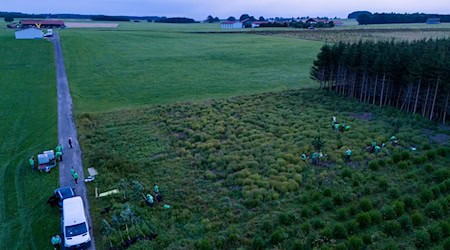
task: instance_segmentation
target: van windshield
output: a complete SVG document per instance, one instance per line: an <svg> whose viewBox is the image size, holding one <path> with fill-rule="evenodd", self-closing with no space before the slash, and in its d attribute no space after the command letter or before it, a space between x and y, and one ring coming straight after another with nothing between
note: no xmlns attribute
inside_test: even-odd
<svg viewBox="0 0 450 250"><path fill-rule="evenodd" d="M66 237L70 237L75 236L86 233L87 231L86 223L80 223L80 224L69 226L67 226L65 230L66 230Z"/></svg>

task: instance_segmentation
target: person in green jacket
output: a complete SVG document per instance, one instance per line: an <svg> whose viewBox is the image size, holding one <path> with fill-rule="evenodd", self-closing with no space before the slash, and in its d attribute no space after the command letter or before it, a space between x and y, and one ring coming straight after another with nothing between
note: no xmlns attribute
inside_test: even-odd
<svg viewBox="0 0 450 250"><path fill-rule="evenodd" d="M334 125L334 129L337 131L339 131L339 124L337 123Z"/></svg>
<svg viewBox="0 0 450 250"><path fill-rule="evenodd" d="M346 159L345 157L346 162L350 162L351 160L352 151L348 148L346 152Z"/></svg>
<svg viewBox="0 0 450 250"><path fill-rule="evenodd" d="M307 159L307 155L304 153L302 154L301 155L301 159L304 161L308 160Z"/></svg>
<svg viewBox="0 0 450 250"><path fill-rule="evenodd" d="M75 171L72 175L73 178L76 184L78 184L78 179L79 177L77 172Z"/></svg>
<svg viewBox="0 0 450 250"><path fill-rule="evenodd" d="M63 160L62 156L62 152L58 151L55 153L55 156L56 160L61 161Z"/></svg>
<svg viewBox="0 0 450 250"><path fill-rule="evenodd" d="M59 235L54 235L51 240L52 246L53 244L54 249L60 249L61 239Z"/></svg>
<svg viewBox="0 0 450 250"><path fill-rule="evenodd" d="M34 156L33 156L29 159L29 163L32 171L34 171L35 167L35 163Z"/></svg>
<svg viewBox="0 0 450 250"><path fill-rule="evenodd" d="M158 194L159 192L159 188L156 183L155 183L153 187L153 190L155 194Z"/></svg>
<svg viewBox="0 0 450 250"><path fill-rule="evenodd" d="M314 152L311 157L312 159L312 164L315 165L319 165L319 153L315 152Z"/></svg>
<svg viewBox="0 0 450 250"><path fill-rule="evenodd" d="M151 207L153 207L154 199L153 201L153 196L151 194L147 194L147 198L146 200L147 204Z"/></svg>
<svg viewBox="0 0 450 250"><path fill-rule="evenodd" d="M381 151L381 147L377 145L376 144L374 151L375 154L377 154Z"/></svg>

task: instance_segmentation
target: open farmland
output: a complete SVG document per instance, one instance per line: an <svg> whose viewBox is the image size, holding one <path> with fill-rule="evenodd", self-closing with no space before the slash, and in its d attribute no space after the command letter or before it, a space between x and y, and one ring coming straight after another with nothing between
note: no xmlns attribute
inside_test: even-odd
<svg viewBox="0 0 450 250"><path fill-rule="evenodd" d="M332 42L357 42L361 40L364 41L388 41L392 40L403 41L409 41L425 39L448 38L450 37L450 28L432 29L431 28L425 29L417 29L413 28L407 29L382 29L378 28L366 29L360 29L360 26L354 26L354 29L331 29L305 30L295 31L291 30L285 31L271 31L263 32L265 31L257 32L256 34L276 36L279 37L285 37L317 41Z"/></svg>
<svg viewBox="0 0 450 250"><path fill-rule="evenodd" d="M284 38L257 36L250 34L204 34L156 30L120 30L116 31L104 30L64 30L61 35L72 96L75 104L76 112L84 112L101 111L147 105L232 96L246 94L309 87L314 83L309 78L310 66L322 43ZM150 24L134 24L138 26Z"/></svg>
<svg viewBox="0 0 450 250"><path fill-rule="evenodd" d="M282 249L320 247L344 249L359 249L365 245L369 249L396 248L410 249L421 246L448 246L450 230L449 211L450 192L448 147L434 138L448 138L449 130L440 130L434 125L418 117L409 116L395 110L368 106L314 90L292 90L278 93L270 93L199 102L162 105L142 109L79 115L78 122L86 166L95 166L100 174L95 186L104 191L119 187L122 194L101 199L92 198L94 186L90 186L92 211L100 248L107 248L109 244L119 247L126 239L159 234L154 240L137 241L132 249L193 248L208 249L212 248L231 249L239 247L259 249L276 247ZM313 151L311 143L319 135L325 143L322 166L314 166L300 159L300 153ZM165 200L173 208L166 210L160 202L153 208L146 207L140 193L148 193L155 182L159 185ZM377 155L364 151L373 139L385 143L393 133L400 138L399 145L394 147L389 144ZM330 129L330 118L333 114L350 126L352 130L342 133ZM343 155L348 146L353 150L353 162L344 164ZM417 151L409 150L416 145ZM135 219L128 220L127 214Z"/></svg>
<svg viewBox="0 0 450 250"><path fill-rule="evenodd" d="M58 185L58 175L57 170L49 174L40 174L31 171L28 160L31 155L37 155L40 151L53 148L57 142L56 97L56 91L52 44L46 41L18 41L14 39L14 32L7 30L0 30L0 84L1 88L0 95L0 135L1 139L0 148L0 249L49 249L52 235L60 232L60 217L57 209L52 209L46 203L47 199Z"/></svg>

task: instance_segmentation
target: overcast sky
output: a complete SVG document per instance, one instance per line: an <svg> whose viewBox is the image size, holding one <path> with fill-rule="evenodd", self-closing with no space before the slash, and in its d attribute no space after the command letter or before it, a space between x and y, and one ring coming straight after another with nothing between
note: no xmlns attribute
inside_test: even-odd
<svg viewBox="0 0 450 250"><path fill-rule="evenodd" d="M284 17L311 16L346 17L350 12L358 10L367 10L373 12L384 12L411 13L416 12L450 14L450 0L331 0L302 0L179 0L38 0L0 0L0 11L15 11L29 13L61 13L84 14L126 15L149 16L190 17L199 20L204 19L209 15L223 19L232 16L238 17L244 13L257 17Z"/></svg>

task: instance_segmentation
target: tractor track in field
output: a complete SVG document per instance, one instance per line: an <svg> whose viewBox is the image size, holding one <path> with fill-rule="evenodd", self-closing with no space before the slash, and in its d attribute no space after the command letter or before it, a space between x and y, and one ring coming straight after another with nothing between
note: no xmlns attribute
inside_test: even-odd
<svg viewBox="0 0 450 250"><path fill-rule="evenodd" d="M75 124L73 113L73 105L68 84L63 55L59 35L56 31L52 39L54 46L56 70L57 86L58 119L58 141L60 145L63 145L64 149L63 161L60 162L59 167L59 178L61 187L70 186L74 189L76 194L82 197L84 203L84 207L88 221L90 234L92 242L90 249L96 250L95 245L93 229L89 203L87 196L87 191L84 179L84 173L81 156L82 154L77 137L77 130ZM79 175L78 185L73 181L70 170L72 166ZM71 137L73 142L73 148L68 147L68 137Z"/></svg>

